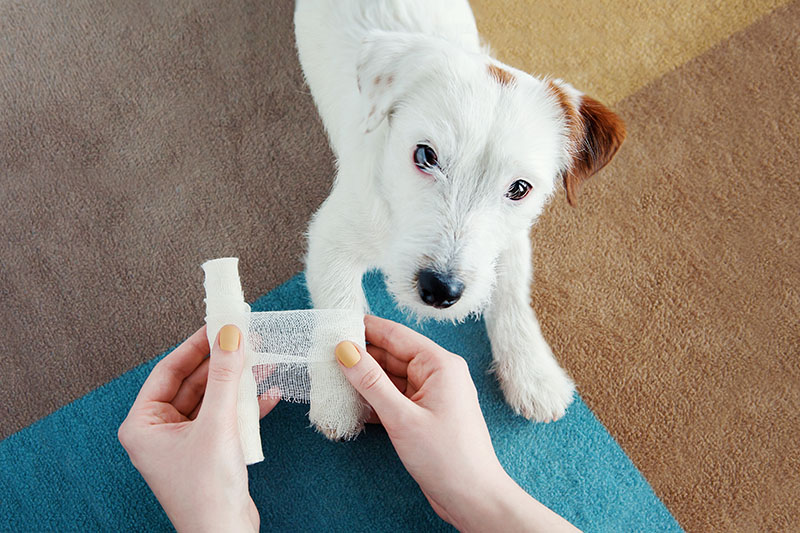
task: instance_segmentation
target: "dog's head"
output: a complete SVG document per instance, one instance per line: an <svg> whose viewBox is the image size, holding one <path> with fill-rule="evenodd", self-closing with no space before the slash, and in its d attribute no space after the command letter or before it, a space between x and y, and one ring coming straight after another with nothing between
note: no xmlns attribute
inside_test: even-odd
<svg viewBox="0 0 800 533"><path fill-rule="evenodd" d="M625 138L624 124L612 111L559 80L542 80L502 64L487 55L469 53L437 37L373 31L363 43L357 71L364 107L364 129L379 142L378 187L390 216L390 239L382 262L388 286L400 303L420 315L455 320L481 310L490 299L500 253L529 228L559 184L563 182L568 202L574 206L579 185L609 162Z"/></svg>

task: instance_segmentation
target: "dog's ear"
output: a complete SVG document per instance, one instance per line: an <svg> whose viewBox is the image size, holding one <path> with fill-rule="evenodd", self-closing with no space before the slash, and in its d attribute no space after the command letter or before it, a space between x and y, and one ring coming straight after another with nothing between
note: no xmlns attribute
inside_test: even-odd
<svg viewBox="0 0 800 533"><path fill-rule="evenodd" d="M574 207L577 202L577 194L582 183L609 163L617 152L626 137L625 124L619 116L598 101L581 93L560 80L548 81L548 87L555 95L567 121L569 132L569 160L562 174L568 203Z"/></svg>
<svg viewBox="0 0 800 533"><path fill-rule="evenodd" d="M424 73L434 71L436 63L445 57L443 40L419 34L378 31L370 31L362 42L357 65L357 77L358 87L364 101L364 124L366 132L372 132L389 115L393 107L402 96Z"/></svg>

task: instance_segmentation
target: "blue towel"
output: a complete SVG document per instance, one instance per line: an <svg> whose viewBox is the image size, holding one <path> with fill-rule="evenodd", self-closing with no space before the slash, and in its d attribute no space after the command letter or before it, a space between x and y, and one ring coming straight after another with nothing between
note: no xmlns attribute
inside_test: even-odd
<svg viewBox="0 0 800 533"><path fill-rule="evenodd" d="M503 400L495 379L486 372L490 362L490 347L483 322L475 319L459 325L431 322L418 326L396 309L379 273L367 274L364 284L374 314L410 324L449 350L464 356L469 364L498 457L511 476L532 495L585 531L682 531L634 465L579 397L561 421L537 425L514 415ZM149 531L171 529L170 522L116 440L116 432L144 380L160 357L132 370L0 442L0 528L4 531L58 530L63 531L112 530ZM443 531L452 529L434 514L412 478L405 472L381 426L371 426L353 442L330 443L308 426L307 405L282 403L260 423L266 460L249 468L250 491L261 515L262 531ZM306 308L310 304L301 274L253 303L254 311Z"/></svg>

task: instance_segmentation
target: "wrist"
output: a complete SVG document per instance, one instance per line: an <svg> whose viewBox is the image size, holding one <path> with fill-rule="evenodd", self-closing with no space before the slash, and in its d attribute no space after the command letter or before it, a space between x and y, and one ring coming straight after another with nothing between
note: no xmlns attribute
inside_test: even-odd
<svg viewBox="0 0 800 533"><path fill-rule="evenodd" d="M209 506L202 510L196 509L192 512L188 512L184 509L177 513L167 513L176 531L181 532L197 531L204 532L228 531L239 533L251 533L259 530L260 520L255 506L251 504L248 508L240 509L231 507Z"/></svg>
<svg viewBox="0 0 800 533"><path fill-rule="evenodd" d="M455 527L463 532L500 530L514 532L581 532L566 520L538 501L526 492L501 468L501 473L497 473L482 486L482 490L476 490L473 497L464 500L464 505L459 507L451 516Z"/></svg>
<svg viewBox="0 0 800 533"><path fill-rule="evenodd" d="M250 533L258 531L258 527L249 517L240 515L232 516L216 516L210 520L204 520L197 517L187 521L170 519L177 532L188 532L193 531L208 532L227 531L239 533Z"/></svg>
<svg viewBox="0 0 800 533"><path fill-rule="evenodd" d="M520 494L527 495L499 465L486 476L467 487L468 492L462 494L457 503L448 512L452 520L452 524L460 531L484 531L497 529L500 525L509 523L508 518L520 504L522 498Z"/></svg>

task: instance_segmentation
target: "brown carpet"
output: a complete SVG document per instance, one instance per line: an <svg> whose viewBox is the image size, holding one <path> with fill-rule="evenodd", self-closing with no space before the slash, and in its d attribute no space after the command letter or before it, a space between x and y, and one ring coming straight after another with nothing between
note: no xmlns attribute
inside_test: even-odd
<svg viewBox="0 0 800 533"><path fill-rule="evenodd" d="M3 302L0 324L0 438L8 435L170 347L203 324L201 261L232 254L241 257L244 288L250 299L261 295L301 269L302 235L309 216L326 195L332 170L332 158L295 56L291 2L213 2L179 1L144 3L117 2L105 8L93 1L69 1L42 8L0 2L0 204L3 208L0 230L0 292Z"/></svg>
<svg viewBox="0 0 800 533"><path fill-rule="evenodd" d="M586 187L577 210L557 201L534 229L536 280L532 294L546 336L577 380L581 395L630 456L683 527L691 531L797 531L800 526L800 447L800 212L800 113L799 2L777 11L621 102L616 108L627 121L629 138L614 163Z"/></svg>
<svg viewBox="0 0 800 533"><path fill-rule="evenodd" d="M585 186L577 210L558 198L534 229L536 281L533 299L547 338L578 383L582 395L687 531L800 531L800 453L796 439L800 432L800 173L799 169L800 1L753 22L775 4L772 0L723 12L708 3L681 2L671 9L685 9L660 25L643 16L586 27L594 36L628 27L630 35L598 48L575 41L583 26L547 37L552 49L557 38L582 51L579 62L557 64L590 73L591 82L612 101L628 123L629 137L616 161ZM290 2L237 0L223 4L180 0L158 3L68 1L38 4L0 0L0 243L0 439L179 342L202 323L201 261L226 254L241 256L246 296L255 298L300 271L306 220L327 193L334 165L295 57ZM532 59L522 51L536 41L535 21L562 18L550 3L508 11L509 4L480 1L476 13L488 36L505 36L503 21L514 27L513 39L494 44L500 57ZM666 59L628 60L655 38Z"/></svg>

